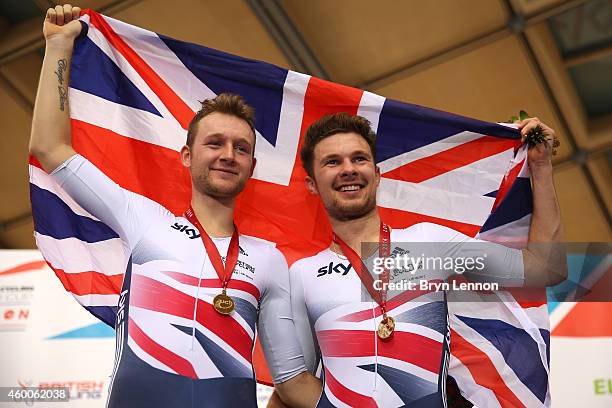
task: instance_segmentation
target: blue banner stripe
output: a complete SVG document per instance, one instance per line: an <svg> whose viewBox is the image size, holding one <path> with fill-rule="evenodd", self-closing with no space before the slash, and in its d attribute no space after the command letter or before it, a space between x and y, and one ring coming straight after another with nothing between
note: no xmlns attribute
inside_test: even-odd
<svg viewBox="0 0 612 408"><path fill-rule="evenodd" d="M323 391L322 392L319 400L316 406L316 408L335 408L335 407L329 400L327 396L327 392L325 387L323 387Z"/></svg>
<svg viewBox="0 0 612 408"><path fill-rule="evenodd" d="M71 87L79 90L119 104L146 111L158 116L162 116L147 98L118 67L92 40L86 36L76 41L71 67L70 82Z"/></svg>
<svg viewBox="0 0 612 408"><path fill-rule="evenodd" d="M109 326L114 329L115 327L115 323L118 307L114 306L85 306L85 309L91 313L94 316Z"/></svg>
<svg viewBox="0 0 612 408"><path fill-rule="evenodd" d="M54 194L47 190L42 189L33 184L30 184L30 189L35 232L58 239L75 238L90 243L98 242L120 237L113 230L101 222L93 219L75 214L70 207Z"/></svg>
<svg viewBox="0 0 612 408"><path fill-rule="evenodd" d="M176 55L185 66L201 81L216 94L227 92L238 94L244 97L248 104L255 108L256 117L255 126L265 139L273 145L276 144L280 114L283 97L283 90L288 71L272 64L240 57L209 48L172 39L162 35L158 35L162 40Z"/></svg>
<svg viewBox="0 0 612 408"><path fill-rule="evenodd" d="M546 370L541 361L537 344L525 330L513 326L499 320L487 319L479 319L456 315L458 318L489 341L496 349L500 351L509 367L513 370L522 383L526 385L540 401L545 402L548 386ZM550 335L548 331L540 329L541 334L549 350ZM546 360L549 361L548 351Z"/></svg>
<svg viewBox="0 0 612 408"><path fill-rule="evenodd" d="M479 232L484 232L518 220L531 213L533 205L532 194L530 179L526 178L518 177L512 186L509 191L495 211L491 214Z"/></svg>
<svg viewBox="0 0 612 408"><path fill-rule="evenodd" d="M428 108L401 102L394 100L386 99L381 112L378 125L376 146L377 150L377 163L438 141L464 131L469 131L486 135L515 139L520 137L517 130L493 123L486 122Z"/></svg>

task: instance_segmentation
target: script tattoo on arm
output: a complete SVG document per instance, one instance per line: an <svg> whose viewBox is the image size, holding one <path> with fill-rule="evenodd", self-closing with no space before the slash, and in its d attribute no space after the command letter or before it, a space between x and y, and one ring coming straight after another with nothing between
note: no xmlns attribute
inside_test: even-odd
<svg viewBox="0 0 612 408"><path fill-rule="evenodd" d="M57 69L54 73L55 73L58 79L59 106L60 110L64 111L65 104L67 100L67 87L63 85L65 81L64 76L67 66L67 61L65 58L58 60Z"/></svg>

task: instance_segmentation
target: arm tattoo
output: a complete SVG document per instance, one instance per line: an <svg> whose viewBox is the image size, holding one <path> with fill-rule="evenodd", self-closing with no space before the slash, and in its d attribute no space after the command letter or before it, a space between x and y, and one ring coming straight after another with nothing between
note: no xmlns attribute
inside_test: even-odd
<svg viewBox="0 0 612 408"><path fill-rule="evenodd" d="M64 73L67 67L67 61L65 58L63 59L58 60L57 69L54 73L55 73L58 78L59 85L63 85L64 81Z"/></svg>
<svg viewBox="0 0 612 408"><path fill-rule="evenodd" d="M59 101L60 105L59 107L61 111L64 111L64 107L67 99L67 92L66 88L60 85L59 87L58 85Z"/></svg>
<svg viewBox="0 0 612 408"><path fill-rule="evenodd" d="M55 73L58 79L59 106L60 110L64 111L65 104L67 100L67 89L64 85L64 75L67 68L67 60L65 59L58 60L57 69L54 73Z"/></svg>

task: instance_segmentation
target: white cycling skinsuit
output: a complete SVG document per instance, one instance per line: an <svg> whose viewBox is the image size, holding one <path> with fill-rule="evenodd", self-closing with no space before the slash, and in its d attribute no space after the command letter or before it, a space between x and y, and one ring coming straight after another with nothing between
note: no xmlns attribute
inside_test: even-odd
<svg viewBox="0 0 612 408"><path fill-rule="evenodd" d="M292 322L287 264L283 256L272 243L244 235L239 236L239 257L226 293L235 301L235 310L228 316L220 315L212 306L213 297L221 293L221 283L207 255L197 229L186 218L174 215L154 201L121 188L83 157L75 154L51 174L80 206L113 229L122 239L125 251L130 258L125 273L116 322L117 344L115 367L109 393L108 406L113 407L256 407L256 389L252 360L256 328L274 381L283 382L305 370L302 355ZM226 238L212 238L222 257L226 256L230 240Z"/></svg>
<svg viewBox="0 0 612 408"><path fill-rule="evenodd" d="M381 340L377 335L378 325L382 318L381 307L368 295L359 277L346 257L327 248L316 255L296 261L290 268L291 298L294 318L308 371L322 376L325 385L317 407L386 407L437 408L446 406L446 379L450 339L445 291L414 289L401 292L387 301L387 312L395 321L395 331L389 340ZM474 242L487 252L486 268L476 273L466 273L467 277L475 281L484 280L494 281L504 286L520 286L524 278L522 251L473 239L446 227L422 222L405 229L391 231L391 255L401 253L412 243L435 243L435 249L440 257L474 256ZM412 280L444 281L450 274L443 270L419 270L415 273L402 274Z"/></svg>

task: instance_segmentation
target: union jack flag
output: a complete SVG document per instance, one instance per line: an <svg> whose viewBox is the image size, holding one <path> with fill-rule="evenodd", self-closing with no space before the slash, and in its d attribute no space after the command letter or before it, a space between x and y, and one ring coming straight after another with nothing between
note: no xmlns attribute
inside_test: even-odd
<svg viewBox="0 0 612 408"><path fill-rule="evenodd" d="M377 159L382 175L378 198L381 217L394 228L405 228L420 221L438 223L472 236L519 245L526 241L531 210L531 193L525 148L520 146L519 132L511 127L485 122L396 101L362 90L341 85L258 61L250 60L197 45L178 41L86 10L81 18L89 30L75 44L69 91L73 147L123 188L154 200L176 214L182 214L190 202L190 177L180 162L178 152L185 142L187 125L203 100L227 91L242 95L256 110L256 171L238 200L235 220L241 232L275 242L290 263L328 246L332 235L325 211L317 198L306 194L303 182L305 174L297 157L304 129L324 114L342 111L367 117L377 133ZM518 303L509 292L498 292L499 301L483 305L466 302L449 303L451 331L451 359L449 370L466 398L481 407L549 406L548 377L549 328L545 302ZM129 259L117 234L82 209L45 173L33 156L30 160L31 196L37 245L65 287L89 312L114 327L124 273ZM269 382L260 350L256 349L255 357L259 380Z"/></svg>

